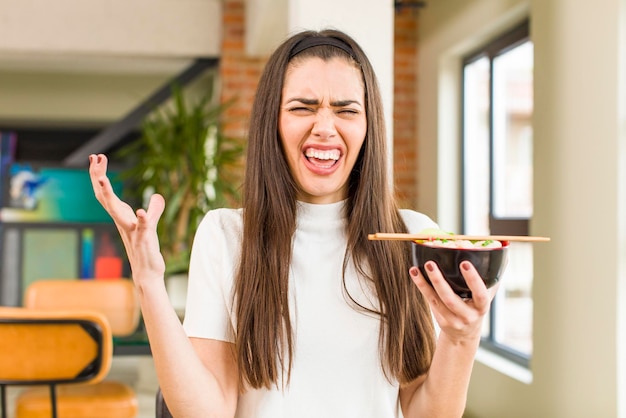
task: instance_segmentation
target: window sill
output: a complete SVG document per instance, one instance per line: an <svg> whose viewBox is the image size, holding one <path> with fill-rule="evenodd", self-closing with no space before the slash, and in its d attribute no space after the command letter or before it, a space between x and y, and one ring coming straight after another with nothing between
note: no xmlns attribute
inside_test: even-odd
<svg viewBox="0 0 626 418"><path fill-rule="evenodd" d="M499 372L523 383L528 384L532 383L533 377L531 370L502 357L480 346L475 357L477 361Z"/></svg>

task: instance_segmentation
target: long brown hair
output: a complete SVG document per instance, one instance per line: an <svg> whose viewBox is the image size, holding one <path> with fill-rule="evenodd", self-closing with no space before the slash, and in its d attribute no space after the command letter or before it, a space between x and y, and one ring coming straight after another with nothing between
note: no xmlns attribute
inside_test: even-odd
<svg viewBox="0 0 626 418"><path fill-rule="evenodd" d="M279 382L279 378L290 375L294 353L293 329L288 306L288 285L293 235L296 227L296 186L283 153L278 132L278 120L284 78L289 62L315 57L326 59L340 57L360 68L364 83L367 121L367 132L361 151L350 176L346 205L347 217L347 248L344 260L344 275L348 264L353 262L362 280L370 281L378 297L379 306L376 312L381 318L379 339L383 369L388 377L406 383L425 373L429 368L434 349L434 332L430 311L420 292L408 277L411 262L409 245L401 242L367 240L368 233L383 231L407 232L400 215L388 180L386 137L382 101L373 68L363 51L353 39L340 31L326 30L319 32L307 31L296 34L280 45L270 57L259 82L251 116L243 193L243 236L241 261L237 272L234 295L236 308L236 355L242 381L254 388L268 387ZM290 58L294 46L303 39L312 36L334 37L344 43L347 48L324 45L310 47ZM367 309L356 305L354 309Z"/></svg>

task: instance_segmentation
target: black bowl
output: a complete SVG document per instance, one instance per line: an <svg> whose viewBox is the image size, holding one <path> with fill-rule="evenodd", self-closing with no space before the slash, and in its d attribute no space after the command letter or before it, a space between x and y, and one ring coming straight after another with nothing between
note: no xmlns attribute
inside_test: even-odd
<svg viewBox="0 0 626 418"><path fill-rule="evenodd" d="M471 293L460 270L460 263L466 260L472 263L483 280L487 288L494 286L500 278L506 266L508 259L508 241L502 241L502 247L496 248L462 248L440 247L413 242L412 246L413 264L418 267L425 278L430 283L424 265L427 261L432 260L438 265L444 277L456 294L463 298L472 298Z"/></svg>

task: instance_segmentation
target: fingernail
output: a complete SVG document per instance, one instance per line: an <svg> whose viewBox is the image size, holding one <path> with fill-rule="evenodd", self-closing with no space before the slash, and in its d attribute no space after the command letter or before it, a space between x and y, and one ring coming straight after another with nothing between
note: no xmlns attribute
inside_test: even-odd
<svg viewBox="0 0 626 418"><path fill-rule="evenodd" d="M410 268L409 273L413 276L417 276L418 274L418 268L414 266Z"/></svg>
<svg viewBox="0 0 626 418"><path fill-rule="evenodd" d="M432 262L427 262L426 265L427 270L431 272L434 271L434 263Z"/></svg>
<svg viewBox="0 0 626 418"><path fill-rule="evenodd" d="M461 266L465 271L469 271L470 269L470 263L467 261L463 261L465 262L462 262Z"/></svg>

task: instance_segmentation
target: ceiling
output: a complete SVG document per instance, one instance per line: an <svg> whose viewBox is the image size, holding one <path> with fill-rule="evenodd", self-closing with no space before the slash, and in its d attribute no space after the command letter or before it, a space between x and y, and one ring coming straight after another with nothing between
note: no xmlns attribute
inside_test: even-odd
<svg viewBox="0 0 626 418"><path fill-rule="evenodd" d="M179 73L190 65L194 61L186 58L169 58L106 56L101 55L97 56L74 55L46 54L9 53L3 52L0 62L0 71L8 72L33 73L54 73L109 74L169 74L173 75Z"/></svg>

